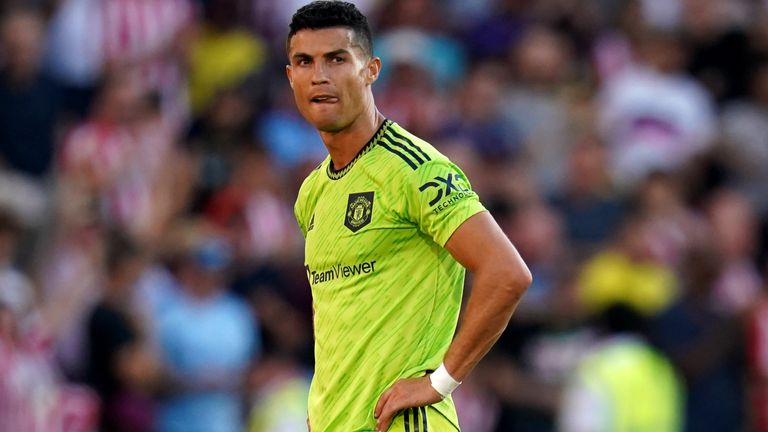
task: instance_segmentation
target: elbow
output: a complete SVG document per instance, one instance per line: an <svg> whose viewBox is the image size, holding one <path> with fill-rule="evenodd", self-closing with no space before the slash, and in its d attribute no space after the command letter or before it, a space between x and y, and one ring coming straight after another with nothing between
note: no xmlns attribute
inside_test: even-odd
<svg viewBox="0 0 768 432"><path fill-rule="evenodd" d="M522 262L518 264L517 263L510 265L508 262L501 278L503 290L513 302L516 304L532 283L533 277L527 266Z"/></svg>
<svg viewBox="0 0 768 432"><path fill-rule="evenodd" d="M511 284L513 285L513 289L521 295L529 288L533 281L533 277L532 274L527 266L523 264L520 269L517 273L512 279Z"/></svg>
<svg viewBox="0 0 768 432"><path fill-rule="evenodd" d="M523 288L521 290L526 291L528 289L533 282L533 276L531 272L528 267L524 265L523 267L523 271L524 275L520 277L522 278L521 279L520 283Z"/></svg>

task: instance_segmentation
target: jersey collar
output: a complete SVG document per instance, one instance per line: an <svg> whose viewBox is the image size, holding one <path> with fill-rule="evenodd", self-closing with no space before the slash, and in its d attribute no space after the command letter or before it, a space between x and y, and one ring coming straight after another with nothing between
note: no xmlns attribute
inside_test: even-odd
<svg viewBox="0 0 768 432"><path fill-rule="evenodd" d="M372 138L365 144L354 158L345 166L339 170L334 170L332 161L329 159L327 166L326 173L331 180L337 180L341 178L349 172L356 162L360 159L373 148L392 123L393 122L386 118Z"/></svg>

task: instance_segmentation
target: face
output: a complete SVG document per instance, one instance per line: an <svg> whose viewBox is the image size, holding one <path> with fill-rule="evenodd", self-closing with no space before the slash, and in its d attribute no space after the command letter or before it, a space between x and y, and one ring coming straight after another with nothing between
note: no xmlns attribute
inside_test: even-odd
<svg viewBox="0 0 768 432"><path fill-rule="evenodd" d="M0 41L5 51L9 68L16 74L31 74L36 70L42 56L44 29L41 19L36 15L24 12L20 12L6 18L0 25Z"/></svg>
<svg viewBox="0 0 768 432"><path fill-rule="evenodd" d="M373 108L372 83L377 79L381 64L380 59L369 57L357 42L353 30L342 27L315 30L305 29L298 32L290 39L288 52L290 64L285 67L297 107L306 120L319 130L325 132L337 132L347 128L367 110Z"/></svg>

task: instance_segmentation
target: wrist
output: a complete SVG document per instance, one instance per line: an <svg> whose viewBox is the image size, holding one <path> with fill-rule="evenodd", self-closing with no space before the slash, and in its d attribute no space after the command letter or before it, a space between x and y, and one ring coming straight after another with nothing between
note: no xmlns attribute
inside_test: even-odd
<svg viewBox="0 0 768 432"><path fill-rule="evenodd" d="M444 398L451 394L461 383L453 378L446 369L444 364L441 364L438 369L429 375L430 382L433 388Z"/></svg>

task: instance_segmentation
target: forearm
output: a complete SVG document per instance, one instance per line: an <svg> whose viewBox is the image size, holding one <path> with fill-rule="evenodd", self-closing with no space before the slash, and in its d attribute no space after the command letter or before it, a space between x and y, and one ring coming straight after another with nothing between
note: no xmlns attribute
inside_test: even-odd
<svg viewBox="0 0 768 432"><path fill-rule="evenodd" d="M521 261L518 271L498 270L499 266L490 265L476 273L472 289L458 333L443 359L446 368L454 379L462 381L488 352L498 339L506 327L520 299L530 283L530 274Z"/></svg>

